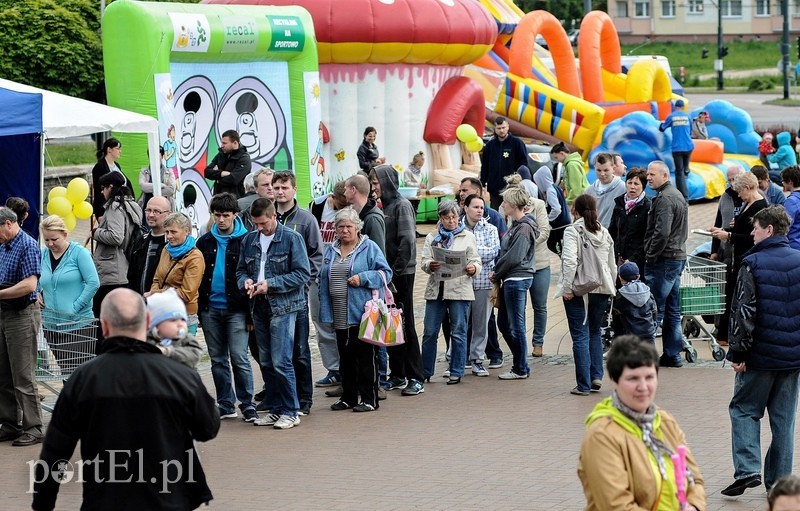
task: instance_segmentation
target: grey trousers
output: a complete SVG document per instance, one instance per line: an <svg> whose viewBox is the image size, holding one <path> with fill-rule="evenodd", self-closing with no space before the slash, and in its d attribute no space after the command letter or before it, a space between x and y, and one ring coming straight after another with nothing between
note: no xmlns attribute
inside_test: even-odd
<svg viewBox="0 0 800 511"><path fill-rule="evenodd" d="M0 310L0 425L3 431L12 431L28 433L36 437L42 437L42 417L35 376L37 353L37 336L41 323L41 315L38 303L33 303L22 310Z"/></svg>
<svg viewBox="0 0 800 511"><path fill-rule="evenodd" d="M317 283L311 282L309 289L309 303L311 318L315 328L318 347L323 365L329 372L339 372L339 353L337 343L336 333L332 324L324 324L319 322L320 303L319 300L319 288Z"/></svg>
<svg viewBox="0 0 800 511"><path fill-rule="evenodd" d="M483 361L485 350L488 340L488 320L491 312L492 306L489 300L491 289L474 290L475 298L471 308L471 327L472 333L470 345L469 361Z"/></svg>

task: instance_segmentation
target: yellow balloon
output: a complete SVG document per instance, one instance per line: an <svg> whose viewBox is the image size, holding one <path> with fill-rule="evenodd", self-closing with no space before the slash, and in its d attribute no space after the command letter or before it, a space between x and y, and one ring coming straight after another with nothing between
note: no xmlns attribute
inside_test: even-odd
<svg viewBox="0 0 800 511"><path fill-rule="evenodd" d="M85 200L88 196L90 188L88 182L83 178L73 178L68 184L66 191L66 197L72 204L76 205Z"/></svg>
<svg viewBox="0 0 800 511"><path fill-rule="evenodd" d="M93 207L89 202L83 201L73 206L73 215L79 219L86 219L90 218L93 213Z"/></svg>
<svg viewBox="0 0 800 511"><path fill-rule="evenodd" d="M71 232L75 229L77 221L75 215L71 213L69 213L69 214L63 217L67 230Z"/></svg>
<svg viewBox="0 0 800 511"><path fill-rule="evenodd" d="M481 139L476 139L466 143L466 148L471 152L479 152L483 147L483 143Z"/></svg>
<svg viewBox="0 0 800 511"><path fill-rule="evenodd" d="M468 143L474 140L478 137L477 133L474 127L468 124L462 124L458 126L456 131L457 139L463 142Z"/></svg>
<svg viewBox="0 0 800 511"><path fill-rule="evenodd" d="M52 188L48 194L48 200L50 201L56 197L62 197L67 198L67 188L62 186L58 186L53 188Z"/></svg>
<svg viewBox="0 0 800 511"><path fill-rule="evenodd" d="M72 205L67 198L63 197L54 197L48 201L47 209L48 213L60 216L64 218L68 215L72 215Z"/></svg>

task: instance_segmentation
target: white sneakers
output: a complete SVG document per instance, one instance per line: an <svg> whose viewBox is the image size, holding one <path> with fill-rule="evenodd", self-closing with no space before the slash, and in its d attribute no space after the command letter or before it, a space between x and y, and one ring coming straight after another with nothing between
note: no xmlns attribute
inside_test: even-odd
<svg viewBox="0 0 800 511"><path fill-rule="evenodd" d="M276 429L289 429L299 424L300 420L299 416L293 416L273 414L268 414L268 415L258 419L252 423L256 426L272 426Z"/></svg>

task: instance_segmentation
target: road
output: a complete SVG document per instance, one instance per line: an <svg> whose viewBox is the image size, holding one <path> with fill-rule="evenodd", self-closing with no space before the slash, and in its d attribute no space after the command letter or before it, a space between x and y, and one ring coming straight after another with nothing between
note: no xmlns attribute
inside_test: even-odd
<svg viewBox="0 0 800 511"><path fill-rule="evenodd" d="M762 104L766 101L782 97L782 90L777 88L774 92L764 93L731 93L727 94L723 92L705 93L690 93L686 95L690 102L689 106L691 110L716 99L723 99L747 111L751 116L756 131L763 131L776 126L783 125L794 132L798 127L798 116L800 112L799 107L788 107Z"/></svg>

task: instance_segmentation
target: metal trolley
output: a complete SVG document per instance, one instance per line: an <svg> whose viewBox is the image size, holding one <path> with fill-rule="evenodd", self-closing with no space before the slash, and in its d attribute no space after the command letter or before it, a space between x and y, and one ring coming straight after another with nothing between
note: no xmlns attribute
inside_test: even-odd
<svg viewBox="0 0 800 511"><path fill-rule="evenodd" d="M59 390L55 385L65 381L79 365L95 357L98 326L98 320L60 311L43 309L41 313L42 317L42 327L39 334L36 373L36 380L43 386L55 394L59 395ZM45 410L52 412L52 407L42 404Z"/></svg>
<svg viewBox="0 0 800 511"><path fill-rule="evenodd" d="M715 361L722 361L725 357L725 351L718 343L712 332L707 328L706 323L702 316L723 314L725 307L726 264L701 257L689 255L686 266L681 276L680 299L680 308L682 316L683 348L687 362L694 363L697 359L697 352L689 338L708 341L711 353Z"/></svg>

